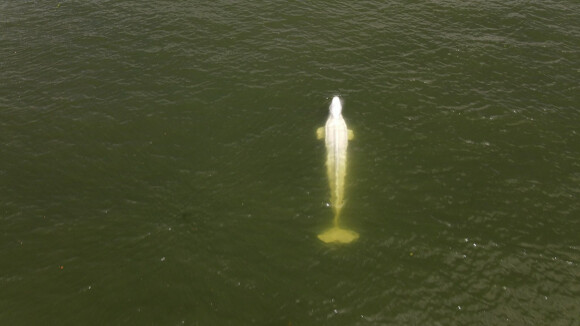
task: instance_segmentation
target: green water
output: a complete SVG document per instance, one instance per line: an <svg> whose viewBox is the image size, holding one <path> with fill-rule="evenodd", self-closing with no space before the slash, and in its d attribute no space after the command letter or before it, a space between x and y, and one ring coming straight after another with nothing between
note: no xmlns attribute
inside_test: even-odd
<svg viewBox="0 0 580 326"><path fill-rule="evenodd" d="M0 1L0 325L576 325L580 315L580 134L580 4L576 1L365 1L361 2L183 1ZM343 224L361 235L355 243L341 246L323 244L316 235L332 224L324 144L316 139L315 130L324 124L331 98L338 94L344 100L343 115L357 137L350 143Z"/></svg>

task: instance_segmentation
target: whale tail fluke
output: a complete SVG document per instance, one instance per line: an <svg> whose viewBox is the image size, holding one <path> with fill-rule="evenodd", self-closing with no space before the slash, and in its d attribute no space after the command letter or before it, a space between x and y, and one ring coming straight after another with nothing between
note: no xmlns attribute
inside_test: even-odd
<svg viewBox="0 0 580 326"><path fill-rule="evenodd" d="M341 228L337 226L335 226L318 235L318 238L322 241L326 243L340 243L344 244L352 242L359 238L359 233L346 229Z"/></svg>

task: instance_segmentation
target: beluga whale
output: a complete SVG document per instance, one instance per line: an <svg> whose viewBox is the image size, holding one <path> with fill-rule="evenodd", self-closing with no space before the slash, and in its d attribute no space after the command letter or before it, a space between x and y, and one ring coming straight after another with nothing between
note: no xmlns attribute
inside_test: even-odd
<svg viewBox="0 0 580 326"><path fill-rule="evenodd" d="M340 227L340 214L344 204L345 181L347 162L347 153L348 141L353 139L354 135L353 131L348 129L345 121L342 115L342 104L339 96L334 96L329 108L330 113L325 125L317 129L317 139L325 139L326 151L326 161L327 173L330 189L330 202L334 215L333 224L331 228L318 235L318 238L325 243L349 243L359 238L359 234L351 230Z"/></svg>

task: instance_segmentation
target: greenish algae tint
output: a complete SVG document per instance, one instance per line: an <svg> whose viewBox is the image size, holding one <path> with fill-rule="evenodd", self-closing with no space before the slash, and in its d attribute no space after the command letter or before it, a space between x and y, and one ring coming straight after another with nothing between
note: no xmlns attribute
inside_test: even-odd
<svg viewBox="0 0 580 326"><path fill-rule="evenodd" d="M580 4L576 1L391 1L283 3L268 1L185 1L123 2L109 0L63 1L0 1L0 321L9 325L572 325L580 315L579 170ZM349 148L343 223L361 236L357 241L341 246L325 244L317 238L333 217L325 165L326 146L313 135L327 117L329 103L336 94L344 101L346 124L357 133Z"/></svg>

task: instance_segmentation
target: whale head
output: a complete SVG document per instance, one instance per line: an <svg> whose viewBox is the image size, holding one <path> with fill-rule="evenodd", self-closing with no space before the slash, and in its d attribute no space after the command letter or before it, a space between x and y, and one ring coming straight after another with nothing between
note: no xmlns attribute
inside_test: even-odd
<svg viewBox="0 0 580 326"><path fill-rule="evenodd" d="M340 99L337 95L333 99L329 109L332 116L333 117L340 117L341 115L342 107Z"/></svg>

